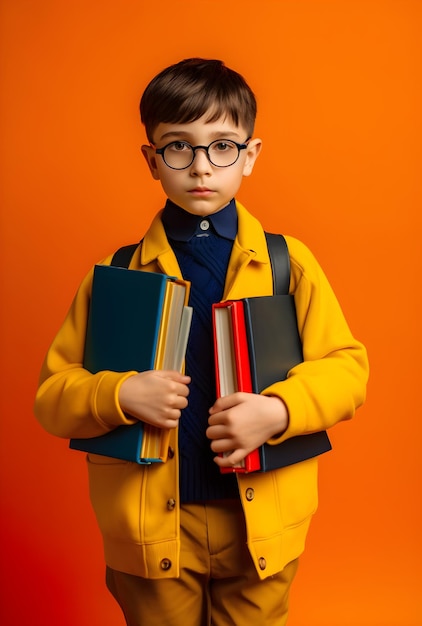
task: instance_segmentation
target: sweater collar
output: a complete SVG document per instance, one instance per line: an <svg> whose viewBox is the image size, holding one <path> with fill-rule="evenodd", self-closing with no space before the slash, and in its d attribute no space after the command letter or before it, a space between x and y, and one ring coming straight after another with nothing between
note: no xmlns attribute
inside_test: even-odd
<svg viewBox="0 0 422 626"><path fill-rule="evenodd" d="M162 214L162 220L166 234L170 238L174 240L187 242L193 237L199 235L203 235L210 227L211 231L224 238L234 241L237 233L237 211L235 201L233 198L228 205L216 213L206 216L199 216L191 214L169 200L167 201Z"/></svg>

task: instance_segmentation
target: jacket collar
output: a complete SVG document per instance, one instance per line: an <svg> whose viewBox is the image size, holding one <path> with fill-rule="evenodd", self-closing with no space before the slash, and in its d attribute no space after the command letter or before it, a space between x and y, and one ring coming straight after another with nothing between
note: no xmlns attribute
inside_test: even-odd
<svg viewBox="0 0 422 626"><path fill-rule="evenodd" d="M268 265L269 261L266 240L262 226L259 221L246 210L238 201L235 202L238 219L238 229L233 247L231 265L239 269L251 261ZM180 271L174 254L167 237L162 220L163 209L154 218L144 238L141 253L141 264L146 265L157 260L163 271L172 275L180 275Z"/></svg>

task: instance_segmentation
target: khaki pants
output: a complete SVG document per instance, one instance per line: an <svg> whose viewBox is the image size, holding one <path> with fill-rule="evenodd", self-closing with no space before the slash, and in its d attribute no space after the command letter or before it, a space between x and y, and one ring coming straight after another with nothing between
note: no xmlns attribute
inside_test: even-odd
<svg viewBox="0 0 422 626"><path fill-rule="evenodd" d="M183 505L181 512L181 576L176 579L150 580L123 573L107 568L106 578L108 588L122 608L128 626L285 626L287 621L289 589L297 569L298 560L291 562L281 573L261 581L257 574L246 545L245 525L240 502L230 500L203 504Z"/></svg>

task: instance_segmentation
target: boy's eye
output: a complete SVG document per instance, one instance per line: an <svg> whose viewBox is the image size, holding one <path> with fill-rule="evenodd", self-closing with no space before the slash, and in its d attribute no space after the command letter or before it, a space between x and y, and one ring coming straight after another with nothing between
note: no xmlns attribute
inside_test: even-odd
<svg viewBox="0 0 422 626"><path fill-rule="evenodd" d="M212 144L212 149L219 152L227 152L234 149L236 147L233 143L225 141L219 141Z"/></svg>
<svg viewBox="0 0 422 626"><path fill-rule="evenodd" d="M168 149L173 150L177 152L181 152L183 151L190 150L190 146L186 142L180 141L176 142L174 142L168 146Z"/></svg>

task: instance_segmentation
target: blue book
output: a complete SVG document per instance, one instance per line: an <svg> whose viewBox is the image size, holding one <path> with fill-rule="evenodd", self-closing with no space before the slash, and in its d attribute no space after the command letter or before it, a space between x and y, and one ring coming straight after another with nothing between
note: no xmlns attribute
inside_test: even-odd
<svg viewBox="0 0 422 626"><path fill-rule="evenodd" d="M192 309L186 305L189 293L189 284L163 274L137 271L113 266L96 265L94 271L92 293L87 325L84 359L84 367L92 373L107 370L119 372L134 371L139 372L154 369L174 369L180 371L183 365L192 314ZM148 463L167 460L169 430L155 428L140 421L130 426L121 426L103 435L91 438L72 438L69 448L140 463Z"/></svg>

